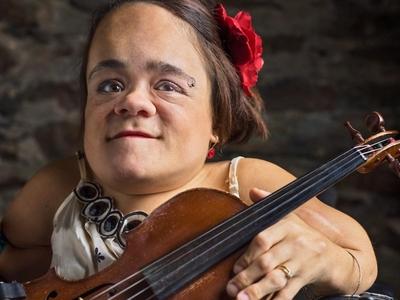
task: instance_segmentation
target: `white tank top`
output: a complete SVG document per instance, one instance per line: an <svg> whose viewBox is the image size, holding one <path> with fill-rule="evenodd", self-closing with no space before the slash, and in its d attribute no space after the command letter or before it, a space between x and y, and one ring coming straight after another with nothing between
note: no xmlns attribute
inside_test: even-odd
<svg viewBox="0 0 400 300"><path fill-rule="evenodd" d="M96 224L88 220L81 215L82 204L73 191L63 202L58 209L54 217L53 224L54 227L51 239L52 251L52 261L51 265L59 276L66 280L78 280L96 273L102 270L120 257L124 250L113 238L103 238L98 231ZM239 185L237 175L237 170L238 162L243 157L236 157L231 161L229 171L229 192L239 198ZM86 180L86 173L84 160L81 156L79 163L82 181Z"/></svg>

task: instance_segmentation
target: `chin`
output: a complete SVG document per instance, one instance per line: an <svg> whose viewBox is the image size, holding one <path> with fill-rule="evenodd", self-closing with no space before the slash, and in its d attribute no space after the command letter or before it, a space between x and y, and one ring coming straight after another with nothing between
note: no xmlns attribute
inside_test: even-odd
<svg viewBox="0 0 400 300"><path fill-rule="evenodd" d="M111 167L111 172L115 178L120 178L124 180L136 180L140 178L146 177L146 175L148 172L148 168L146 168L146 165L141 162L137 160L131 161L133 160L125 160L121 161L115 161Z"/></svg>

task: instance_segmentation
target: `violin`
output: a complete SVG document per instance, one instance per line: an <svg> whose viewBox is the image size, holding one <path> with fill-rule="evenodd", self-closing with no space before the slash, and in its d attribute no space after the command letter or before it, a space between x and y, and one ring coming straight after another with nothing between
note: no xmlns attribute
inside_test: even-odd
<svg viewBox="0 0 400 300"><path fill-rule="evenodd" d="M375 111L366 118L367 125L374 134L366 139L347 122L346 125L357 145L313 171L308 173L248 207L231 194L216 190L200 188L186 191L174 197L155 210L143 223L127 234L127 246L122 256L113 264L97 274L78 281L65 281L58 277L53 269L41 278L23 284L20 289L26 294L14 299L41 300L101 300L105 299L126 300L177 299L204 300L230 299L225 290L226 284L232 276L232 269L235 262L255 235L278 221L283 217L313 197L318 195L356 170L365 173L386 162L400 178L400 163L397 159L400 155L399 131L385 131L383 117Z"/></svg>

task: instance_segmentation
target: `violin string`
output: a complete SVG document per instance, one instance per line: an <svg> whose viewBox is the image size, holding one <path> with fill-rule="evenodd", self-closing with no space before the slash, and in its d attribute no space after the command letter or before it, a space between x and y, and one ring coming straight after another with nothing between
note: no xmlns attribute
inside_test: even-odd
<svg viewBox="0 0 400 300"><path fill-rule="evenodd" d="M115 296L115 297L120 295L120 294L125 292L126 290L131 288L140 283L141 282L142 282L146 279L143 279L139 281L134 284L134 285L127 288L119 293L113 296ZM159 270L153 270L157 273L161 271L161 269L157 269ZM358 154L357 152L353 152L352 154ZM112 286L115 287L115 286L116 285ZM125 279L124 282L126 281ZM363 148L362 150L364 150ZM132 277L131 275L130 277ZM127 277L126 279L128 279ZM142 292L144 292L143 290ZM113 299L112 297L111 299ZM117 284L118 286L118 283Z"/></svg>
<svg viewBox="0 0 400 300"><path fill-rule="evenodd" d="M386 139L385 141L381 141L376 143L377 144L361 146L357 146L349 150L340 156L339 157L343 156L349 152L359 154L358 151L354 152L353 150L359 148L360 152L362 150L364 155L377 151L375 150L363 151L366 149L372 149L369 147L372 147L383 142L387 141ZM103 295L114 288L132 278L136 275L137 275L149 268L149 265L141 270L118 282L112 286L108 289L101 293ZM136 282L132 285L125 289L119 293L113 296L110 300L121 294L121 292L125 292L129 289L144 281L145 280L143 277L142 279ZM157 273L161 271L166 266L163 266L157 270L154 270L153 273ZM96 297L90 299L95 299L102 295L99 294L94 296ZM144 290L139 293L141 293L151 288L150 286ZM181 259L181 257L175 258L175 262L177 259ZM282 195L281 197L273 200L276 200L281 199ZM168 263L173 263L174 261L173 259L173 261ZM261 202L257 202L255 205ZM136 298L136 295L132 296ZM203 245L201 244L196 247ZM132 299L134 298L130 298L128 299ZM304 185L304 183L301 184Z"/></svg>
<svg viewBox="0 0 400 300"><path fill-rule="evenodd" d="M200 255L207 255L208 252L214 252L215 250L218 246L223 244L228 240L232 239L232 236L228 236L213 245ZM149 286L141 291L138 292L126 300L132 300L137 299L137 297L150 290L151 289L151 285L149 285ZM239 230L241 231L247 228L248 227L252 226L252 223L254 223L264 216L261 215L260 217L254 220L243 228L243 227ZM173 269L175 270L171 273L176 273L180 271L180 269L185 267L186 265L191 263L191 261L189 261L182 265L177 269ZM285 203L290 201L290 199L287 200L281 204L281 206L287 204ZM163 290L168 287L166 285L164 288L158 291L159 293L164 291ZM313 184L314 185L319 184L317 183L325 178L321 178L320 180ZM158 282L156 281L152 283L153 286ZM356 158L354 158L349 161L351 162ZM125 290L129 290L129 287L126 289ZM161 280L160 278L159 281Z"/></svg>
<svg viewBox="0 0 400 300"><path fill-rule="evenodd" d="M143 291L133 296L134 297L135 297L146 291L146 290ZM125 291L121 291L121 293L124 293L127 289L123 290ZM128 290L130 288L132 287L128 287ZM159 270L158 269L158 271L159 271Z"/></svg>
<svg viewBox="0 0 400 300"><path fill-rule="evenodd" d="M364 151L366 149L360 149L363 150L364 153L365 154L367 154L371 152L375 152L373 151Z"/></svg>
<svg viewBox="0 0 400 300"><path fill-rule="evenodd" d="M206 255L207 257L207 252L211 252L212 253L219 245L224 244L226 240L227 241L234 237L234 235L232 235L230 236L225 237L225 240L221 240L216 244L215 244L206 250L205 252L201 253L201 255ZM179 269L184 268L186 263L186 265L191 263L191 261L187 261L184 265L179 267L178 269L174 269L173 273L175 273L179 272ZM368 154L374 152L376 152L376 150L370 150L366 151L365 152L366 148L362 149L361 149L364 153L362 154ZM246 227L251 227L252 223L247 223L245 227L241 227L240 231L245 231ZM278 206L278 208L287 204L285 203L291 201L289 198L288 200L282 203ZM253 223L256 223L262 218L264 217L262 214L261 216L254 220ZM324 178L321 178L314 184L310 186L314 186L318 184L319 182L324 180ZM346 164L348 164L348 165L352 162L353 162L355 158L354 158ZM163 290L168 287L163 287L165 288L160 290L162 291L158 291L159 293L163 291ZM132 299L134 298L130 298L128 299ZM196 258L197 257L193 258L196 259Z"/></svg>
<svg viewBox="0 0 400 300"><path fill-rule="evenodd" d="M227 236L224 240L220 241L216 244L215 244L210 248L209 248L204 252L200 255L206 255L208 251L209 252L212 251L220 245L225 243L225 241L230 239L233 237L231 236ZM365 155L372 153L377 151L375 150L366 150L372 148L367 146L359 150L364 153L362 154ZM143 290L129 298L126 300L132 300L139 296L144 292L149 290L151 287L151 285L144 290ZM186 262L183 266L181 266L177 269L175 269L173 273L179 272L179 268L180 269L186 265L191 263L191 261L188 261L190 262ZM322 181L326 178L322 177L318 181L311 185L311 187L316 185L321 181ZM290 202L290 198L286 200L278 206L283 206L287 203L285 202ZM243 229L243 227L239 230L243 231L246 227L250 227L253 223L248 223ZM356 158L357 160L357 156L353 158L348 162L345 164L351 164ZM153 295L145 299L148 300L152 299L156 296L153 293ZM256 220L252 222L255 223L261 218L263 218L263 215L259 216ZM373 145L371 146L376 146L374 145L379 144L382 142L380 142ZM166 287L160 291L162 292ZM154 281L153 286L155 282Z"/></svg>
<svg viewBox="0 0 400 300"><path fill-rule="evenodd" d="M218 247L226 242L230 240L235 237L233 235L238 234L238 232L236 232L232 235L229 235L218 241L217 243L212 245L211 247L206 249L201 255L208 256L208 253L212 253L215 252ZM145 292L149 291L157 282L162 280L163 279L158 279L158 281L156 281L151 284L143 290L129 298L128 299L128 300L132 300L139 296ZM251 222L242 227L239 232L245 231L248 227L250 227L255 223L265 216L262 215L261 216L257 218ZM194 257L194 258L186 262L179 267L175 269L172 273L176 273L180 272L180 269L184 268L192 262L192 260L197 258L198 257ZM324 177L323 177L310 186L311 187L316 185L321 181L325 179ZM169 286L165 286L160 290L158 290L158 293L162 293ZM283 206L287 204L287 202L290 202L290 199L281 203L279 207ZM354 161L357 158L353 158L350 162Z"/></svg>
<svg viewBox="0 0 400 300"><path fill-rule="evenodd" d="M139 297L141 293L137 293L139 294L136 294L126 299L127 300L135 300L135 299L138 295ZM152 295L145 299L143 300L151 300L155 298L156 296L157 295L153 294ZM139 300L141 299L136 299Z"/></svg>
<svg viewBox="0 0 400 300"><path fill-rule="evenodd" d="M132 286L131 286L127 288L129 289L138 284L137 282L136 284L135 284ZM145 291L149 289L151 287L147 288L148 289L141 291L143 292L138 293L140 294ZM158 272L161 270L159 269L160 270L155 270ZM123 290L125 291L121 291L124 292L127 290L127 289ZM136 295L132 296L134 297L138 296ZM142 279L141 281L143 281Z"/></svg>
<svg viewBox="0 0 400 300"><path fill-rule="evenodd" d="M90 300L94 300L112 290L119 285L126 283L129 280L150 268L147 265L146 267L142 269L127 277L111 286L107 289L104 290L100 293L96 295L92 298L90 298ZM113 297L109 299L111 300L119 296L123 293L127 291L126 290L125 288L124 290L122 290L118 293L113 295ZM355 152L351 149L346 152L337 158L348 155L350 151L353 156ZM129 286L128 288L131 288L141 283L145 280L143 277L142 279L136 282L135 282L133 286ZM157 273L161 271L162 271L163 267L162 267L157 270L153 270L156 271L153 273ZM203 241L203 243L194 248L190 249L193 251L200 246L205 243ZM260 201L261 202L257 202L252 206L257 206L262 202ZM218 228L218 227L222 225L220 224L213 228L214 230ZM182 256L181 256L172 261L173 262L177 260L182 258ZM168 256L172 256L175 251L172 251ZM225 231L223 231L218 234L221 234ZM241 212L237 215L239 216L242 212ZM315 173L318 170L314 170ZM280 197L277 199L276 200L280 199ZM243 217L242 220L244 220ZM293 183L289 184L290 185Z"/></svg>

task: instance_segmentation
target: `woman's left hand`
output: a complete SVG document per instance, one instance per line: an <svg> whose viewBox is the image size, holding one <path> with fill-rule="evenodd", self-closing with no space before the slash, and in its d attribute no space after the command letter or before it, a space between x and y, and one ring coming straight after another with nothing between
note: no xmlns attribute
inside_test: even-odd
<svg viewBox="0 0 400 300"><path fill-rule="evenodd" d="M235 277L227 284L227 291L229 295L241 300L260 299L268 295L272 295L274 299L293 299L302 287L310 283L318 283L323 286L332 279L327 276L331 276L338 254L344 252L344 249L333 243L329 239L307 224L293 212L280 221L261 232L254 238L245 252L238 260L234 266ZM254 188L249 195L254 200L264 197L269 193Z"/></svg>

